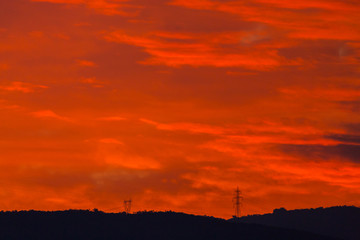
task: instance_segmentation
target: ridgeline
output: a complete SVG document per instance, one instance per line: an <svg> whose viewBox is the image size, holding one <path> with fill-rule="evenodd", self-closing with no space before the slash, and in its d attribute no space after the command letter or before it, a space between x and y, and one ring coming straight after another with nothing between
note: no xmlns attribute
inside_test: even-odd
<svg viewBox="0 0 360 240"><path fill-rule="evenodd" d="M255 224L234 222L216 218L204 216L197 216L180 213L170 212L140 212L135 214L117 213L105 213L100 211L78 210L46 212L40 211L24 211L0 212L0 239L13 240L61 240L110 240L114 239L135 240L206 240L214 239L225 240L229 239L254 240L333 240L336 238L328 237L297 230L292 230Z"/></svg>
<svg viewBox="0 0 360 240"><path fill-rule="evenodd" d="M274 210L272 214L258 215L252 215L240 218L237 222L262 224L263 225L305 231L340 238L346 240L360 240L360 208L352 206L339 206L337 207L309 209L292 210L288 211L283 208Z"/></svg>

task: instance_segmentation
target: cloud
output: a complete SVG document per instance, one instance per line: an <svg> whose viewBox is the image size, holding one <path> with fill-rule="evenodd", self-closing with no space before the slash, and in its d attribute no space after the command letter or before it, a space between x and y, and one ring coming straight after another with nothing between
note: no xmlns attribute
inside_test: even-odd
<svg viewBox="0 0 360 240"><path fill-rule="evenodd" d="M351 161L355 163L360 163L360 145L346 144L340 144L333 146L311 145L294 145L290 144L286 145L279 145L279 149L285 153L294 156L299 156L305 159L316 161L340 160L345 161Z"/></svg>
<svg viewBox="0 0 360 240"><path fill-rule="evenodd" d="M237 1L222 1L204 0L200 1L178 0L173 0L171 4L188 8L218 11L239 15L245 21L251 21L260 22L277 28L286 30L288 37L303 39L325 39L348 40L360 40L360 34L359 27L354 27L354 22L358 17L359 6L350 1L337 2L333 1L306 1L290 3L289 1L267 0L254 0L245 2Z"/></svg>
<svg viewBox="0 0 360 240"><path fill-rule="evenodd" d="M97 118L97 120L102 121L107 121L111 122L112 121L122 121L127 120L126 118L119 116L111 116L107 117L103 117Z"/></svg>
<svg viewBox="0 0 360 240"><path fill-rule="evenodd" d="M161 163L150 157L143 156L136 153L129 152L127 148L123 148L124 144L116 139L109 138L105 139L101 139L100 142L102 145L98 147L96 154L96 158L99 164L100 164L114 168L120 168L126 170L150 170L161 169L162 167Z"/></svg>
<svg viewBox="0 0 360 240"><path fill-rule="evenodd" d="M154 121L142 118L141 117L140 121L154 126L158 129L160 130L173 131L184 131L197 134L204 133L202 134L220 135L224 133L225 131L226 130L220 127L207 125L203 124L189 123L174 123L168 124L158 123Z"/></svg>
<svg viewBox="0 0 360 240"><path fill-rule="evenodd" d="M289 60L279 55L276 47L272 48L271 45L267 48L258 47L254 46L250 48L240 44L240 38L239 33L228 34L200 35L192 34L184 35L186 34L164 33L160 34L156 33L151 33L144 36L137 36L129 35L121 31L116 31L109 34L105 37L108 41L129 44L144 48L144 51L148 53L151 57L139 63L147 65L165 65L173 67L188 65L196 67L204 66L227 67L242 67L259 70L264 70L284 65L297 65L300 63L296 60ZM229 49L226 46L228 43ZM189 41L182 41L186 39Z"/></svg>
<svg viewBox="0 0 360 240"><path fill-rule="evenodd" d="M355 113L357 113L360 107L360 100L354 100L352 101L336 101L336 103L341 109L351 111Z"/></svg>
<svg viewBox="0 0 360 240"><path fill-rule="evenodd" d="M11 91L15 91L19 92L28 93L34 92L38 89L46 89L49 87L42 85L37 85L29 83L16 81L14 82L12 82L8 85L0 85L0 90Z"/></svg>
<svg viewBox="0 0 360 240"><path fill-rule="evenodd" d="M35 111L30 114L37 118L45 118L43 119L49 118L65 121L72 121L71 119L67 117L61 116L57 114L51 110L43 110L39 111Z"/></svg>
<svg viewBox="0 0 360 240"><path fill-rule="evenodd" d="M97 77L93 77L89 78L84 78L80 81L87 84L90 84L92 87L97 88L103 88L104 86L104 82L97 79L95 78ZM95 64L94 66L96 66Z"/></svg>
<svg viewBox="0 0 360 240"><path fill-rule="evenodd" d="M94 10L99 13L112 16L112 15L133 16L137 15L138 9L139 7L133 5L127 4L128 0L32 0L30 1L37 2L46 2L62 4L69 4L84 5L89 8Z"/></svg>
<svg viewBox="0 0 360 240"><path fill-rule="evenodd" d="M354 134L359 135L360 133L360 123L356 122L352 122L350 123L346 123L345 122L344 127L346 131L352 133L350 134Z"/></svg>
<svg viewBox="0 0 360 240"><path fill-rule="evenodd" d="M9 103L8 101L1 99L0 100L0 109L18 109L22 108L18 105Z"/></svg>
<svg viewBox="0 0 360 240"><path fill-rule="evenodd" d="M349 101L356 100L360 98L360 91L353 88L358 88L358 86L349 86L349 88L330 88L330 87L326 89L322 88L291 88L293 89L287 88L279 89L280 92L285 94L290 95L293 97L299 97L314 98L323 99L331 101Z"/></svg>
<svg viewBox="0 0 360 240"><path fill-rule="evenodd" d="M325 136L326 138L333 139L339 141L343 143L347 143L358 144L360 145L360 135L344 134L334 134Z"/></svg>
<svg viewBox="0 0 360 240"><path fill-rule="evenodd" d="M114 144L123 145L123 142L120 141L114 138L102 138L104 139L100 139L99 142L101 143L110 144Z"/></svg>
<svg viewBox="0 0 360 240"><path fill-rule="evenodd" d="M360 105L360 101L359 100L360 96L359 85L350 81L341 87L334 88L334 86L330 86L325 89L320 86L317 87L313 86L305 88L301 87L285 88L277 90L282 94L284 94L284 97L291 101L295 101L296 100L312 102L312 109L323 108L325 104L330 108L331 106L331 111L328 112L329 116L337 114L339 118L342 117L343 121L347 122L348 116L344 116L344 112L351 112L355 114Z"/></svg>
<svg viewBox="0 0 360 240"><path fill-rule="evenodd" d="M86 67L95 67L96 65L97 64L92 61L84 60L77 60L78 65Z"/></svg>

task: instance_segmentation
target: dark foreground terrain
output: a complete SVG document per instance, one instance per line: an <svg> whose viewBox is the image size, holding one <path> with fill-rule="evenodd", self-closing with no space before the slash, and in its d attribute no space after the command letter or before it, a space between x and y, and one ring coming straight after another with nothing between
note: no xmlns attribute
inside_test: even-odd
<svg viewBox="0 0 360 240"><path fill-rule="evenodd" d="M153 239L160 240L202 240L217 239L225 240L230 239L255 240L330 240L335 238L327 237L305 232L258 225L256 224L238 223L210 217L188 215L180 213L168 212L154 213L156 212L143 212L135 214L127 214L123 213L113 214L105 213L98 211L74 210L67 211L48 212L32 211L8 212L0 212L0 239L10 240L15 239L30 240L55 239L78 240L104 240L108 239L141 240L149 240Z"/></svg>
<svg viewBox="0 0 360 240"><path fill-rule="evenodd" d="M276 209L272 214L258 215L243 217L238 221L248 223L254 223L284 228L301 230L340 238L348 240L360 240L360 208L347 206L343 206L341 207L322 208L312 209L293 210L289 211L282 209Z"/></svg>

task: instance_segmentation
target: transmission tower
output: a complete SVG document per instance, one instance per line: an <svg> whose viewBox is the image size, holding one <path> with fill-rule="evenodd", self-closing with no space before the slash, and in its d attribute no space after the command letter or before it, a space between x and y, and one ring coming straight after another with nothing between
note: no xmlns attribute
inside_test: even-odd
<svg viewBox="0 0 360 240"><path fill-rule="evenodd" d="M242 198L242 193L239 189L238 186L236 190L235 189L235 194L233 198L233 205L235 209L235 213L234 217L237 218L239 218L241 215L241 208L243 197Z"/></svg>
<svg viewBox="0 0 360 240"><path fill-rule="evenodd" d="M130 199L128 200L124 200L124 208L126 213L129 214L131 210L131 206L132 200Z"/></svg>

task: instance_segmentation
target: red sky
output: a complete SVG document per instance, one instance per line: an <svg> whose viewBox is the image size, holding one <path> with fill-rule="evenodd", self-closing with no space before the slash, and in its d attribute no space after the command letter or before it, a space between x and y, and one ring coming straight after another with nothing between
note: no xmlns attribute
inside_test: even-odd
<svg viewBox="0 0 360 240"><path fill-rule="evenodd" d="M265 213L282 206L288 209L338 205L360 205L360 5L358 0L247 0L5 0L0 0L0 210L31 209L50 210L76 208L121 211L123 199L133 198L133 210L170 210L228 218L233 215L232 200L233 192L238 185L244 194L243 214Z"/></svg>

